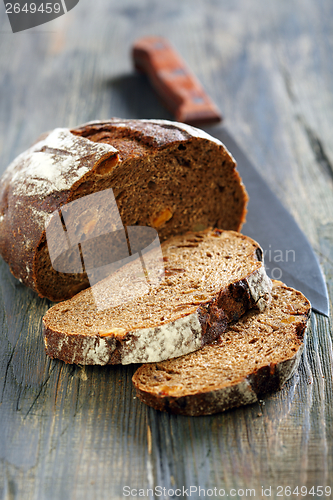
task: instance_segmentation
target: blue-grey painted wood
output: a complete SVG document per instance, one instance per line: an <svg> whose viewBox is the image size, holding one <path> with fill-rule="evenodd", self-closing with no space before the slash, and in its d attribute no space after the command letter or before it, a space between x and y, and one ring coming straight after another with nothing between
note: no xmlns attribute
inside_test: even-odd
<svg viewBox="0 0 333 500"><path fill-rule="evenodd" d="M134 38L149 34L168 36L223 110L229 128L275 192L292 213L316 251L324 270L331 299L333 294L333 148L331 125L333 121L332 4L329 0L291 0L287 2L269 2L262 0L191 0L160 2L156 0L93 1L82 0L69 13L50 23L26 32L12 34L1 2L0 7L0 165L1 171L42 132L58 126L73 126L89 120L115 116L143 118L171 118L151 91L144 77L133 73L129 52ZM314 313L300 369L281 391L266 398L260 403L209 417L189 418L161 414L141 404L136 398L130 381L136 367L86 367L70 366L46 358L41 337L41 317L50 305L14 279L2 259L0 265L0 498L6 500L123 499L123 487L142 488L164 487L170 489L196 487L236 490L235 498L242 498L240 490L255 489L257 498L261 498L261 488L273 487L271 498L277 498L277 485L307 487L333 484L332 334L329 320Z"/></svg>

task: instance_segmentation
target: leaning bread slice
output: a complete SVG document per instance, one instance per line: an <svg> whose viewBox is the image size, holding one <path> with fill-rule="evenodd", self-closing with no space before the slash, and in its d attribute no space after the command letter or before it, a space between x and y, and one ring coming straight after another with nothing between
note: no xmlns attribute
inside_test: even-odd
<svg viewBox="0 0 333 500"><path fill-rule="evenodd" d="M218 337L226 328L228 323L236 320L252 307L265 308L270 299L271 281L266 275L260 246L253 240L237 232L216 229L173 237L162 244L165 278L157 286L149 286L146 292L126 302L126 293L137 280L129 273L117 281L117 273L66 301L52 307L43 318L46 353L51 357L60 359L68 363L87 364L121 364L161 361L194 351ZM123 298L118 305L101 309L95 300L98 290L103 299L110 297L114 299Z"/></svg>
<svg viewBox="0 0 333 500"><path fill-rule="evenodd" d="M119 218L124 226L150 226L156 229L162 241L174 235L215 226L229 230L240 230L246 214L247 195L236 168L235 161L221 142L200 130L184 124L159 120L132 120L112 119L104 122L91 122L74 129L56 129L44 135L42 139L15 159L0 179L0 254L9 265L12 273L22 282L33 289L42 297L46 297L53 301L61 301L70 298L89 285L88 277L81 266L74 266L70 269L55 266L52 258L46 233L51 214L60 211L64 217L63 208L76 201L76 205L84 207L73 222L63 219L63 237L78 230L78 225L86 216L83 209L91 204L91 195L109 189L115 200ZM91 238L91 225L105 218L105 211L100 211L95 220L81 225L81 238L75 238L74 253L78 243ZM81 204L77 200L87 197Z"/></svg>
<svg viewBox="0 0 333 500"><path fill-rule="evenodd" d="M256 402L261 395L279 388L290 378L297 368L303 348L304 335L310 312L310 302L299 292L277 281L273 282L272 299L270 306L262 313L253 310L248 312L236 323L232 325L213 343L194 353L161 363L144 364L134 373L133 380L138 396L144 403L157 409L174 413L193 416L213 414L234 407Z"/></svg>

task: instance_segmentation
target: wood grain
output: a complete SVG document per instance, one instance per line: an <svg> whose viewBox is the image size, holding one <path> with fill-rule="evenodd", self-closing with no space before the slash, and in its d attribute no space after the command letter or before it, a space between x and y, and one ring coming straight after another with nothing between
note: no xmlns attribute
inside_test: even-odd
<svg viewBox="0 0 333 500"><path fill-rule="evenodd" d="M137 37L152 34L166 36L176 47L221 108L229 128L276 193L293 214L317 252L326 277L331 300L333 296L333 145L331 127L333 120L333 67L331 63L333 6L328 0L292 0L285 2L231 0L107 1L86 2L82 0L71 12L44 26L13 35L1 3L0 8L0 165L1 171L42 132L58 126L73 126L89 120L113 116L144 118L171 118L152 92L145 78L133 72L129 55L130 45ZM130 380L136 367L86 367L70 366L45 358L41 335L41 317L50 305L12 277L6 264L0 260L0 310L2 330L0 345L0 497L4 500L121 499L125 484L135 488L188 488L192 485L204 488L255 489L257 498L262 498L261 489L272 487L272 498L278 498L276 486L333 485L333 358L331 320L313 313L305 352L298 372L281 391L257 404L209 417L185 418L158 413L136 400ZM240 491L233 498L242 498Z"/></svg>

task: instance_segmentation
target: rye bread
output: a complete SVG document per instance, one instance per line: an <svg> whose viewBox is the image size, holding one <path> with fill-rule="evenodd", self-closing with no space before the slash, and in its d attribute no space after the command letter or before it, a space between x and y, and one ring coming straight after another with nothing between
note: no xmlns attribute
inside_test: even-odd
<svg viewBox="0 0 333 500"><path fill-rule="evenodd" d="M94 296L116 297L123 293L125 301L127 291L136 281L135 273L130 271L122 282L115 277L108 278L81 292L71 299L53 306L43 317L45 349L49 357L61 359L67 363L86 364L122 364L160 361L194 351L218 337L226 328L228 323L236 320L249 309L255 307L263 311L270 299L271 282L266 274L259 245L251 239L237 232L215 229L173 237L163 243L162 248L165 271L164 279L155 287L150 286L145 294L113 307L101 309L97 307Z"/></svg>
<svg viewBox="0 0 333 500"><path fill-rule="evenodd" d="M248 312L236 323L232 325L214 342L193 353L167 361L142 365L135 373L132 379L140 400L156 409L178 414L194 416L211 414L235 407L256 402L264 394L279 389L293 374L298 366L304 343L304 336L311 309L310 303L301 293L279 282L273 281L272 300L270 306L262 313L252 310Z"/></svg>
<svg viewBox="0 0 333 500"><path fill-rule="evenodd" d="M157 229L161 241L176 234L181 234L189 230L201 230L211 226L231 230L240 230L246 214L247 193L235 168L235 161L220 141L199 130L184 124L160 120L132 120L112 119L108 121L91 122L74 129L57 129L44 135L36 144L16 158L6 171L0 181L0 253L16 278L43 296L57 302L71 297L89 285L87 274L83 272L66 273L57 271L52 267L45 234L45 227L51 214L62 206L87 195L109 189L113 189L122 222L126 226L151 226Z"/></svg>

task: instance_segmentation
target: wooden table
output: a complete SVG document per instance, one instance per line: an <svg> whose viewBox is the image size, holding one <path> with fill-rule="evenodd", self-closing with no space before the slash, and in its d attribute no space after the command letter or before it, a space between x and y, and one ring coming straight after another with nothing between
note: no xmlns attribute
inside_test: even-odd
<svg viewBox="0 0 333 500"><path fill-rule="evenodd" d="M321 262L333 298L333 73L332 56L333 4L328 0L291 0L287 1L247 0L122 0L83 0L71 11L53 22L13 35L2 3L0 7L0 165L2 170L42 132L58 126L73 126L89 120L114 116L144 118L172 118L159 103L144 77L133 73L129 52L133 39L150 34L167 36L178 49L223 111L229 128L275 192L292 213L310 240ZM80 367L49 360L45 355L41 335L41 317L50 305L12 277L6 264L0 260L1 322L0 363L0 498L6 500L105 499L136 498L134 490L127 498L125 486L144 489L158 487L169 489L199 487L207 489L225 489L225 497L245 498L247 489L255 489L255 498L263 498L262 489L272 488L270 498L288 498L288 489L280 496L278 486L302 487L333 486L333 458L332 335L329 319L318 314L312 314L311 329L299 371L281 391L256 404L209 417L188 418L159 413L145 406L136 397L130 381L136 367ZM172 498L172 491L160 494L157 488L155 498ZM197 492L192 489L192 498L205 498ZM317 498L308 493L304 498Z"/></svg>

